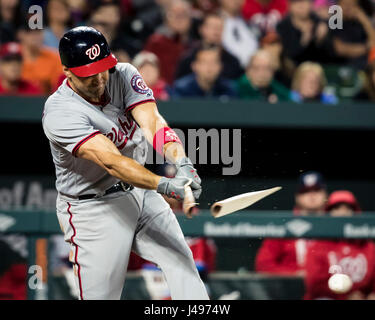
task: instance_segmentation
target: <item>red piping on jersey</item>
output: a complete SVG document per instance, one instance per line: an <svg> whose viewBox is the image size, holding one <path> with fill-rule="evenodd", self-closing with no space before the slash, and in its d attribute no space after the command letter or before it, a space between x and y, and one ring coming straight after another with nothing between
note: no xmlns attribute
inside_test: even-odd
<svg viewBox="0 0 375 320"><path fill-rule="evenodd" d="M78 267L78 273L77 271L79 283L80 297L82 301L83 299L82 286L81 273L80 275L81 268L77 258L78 256L78 247L76 243L74 242L74 238L76 235L76 230L72 222L72 218L73 216L70 210L71 206L72 205L68 202L67 201L68 206L67 210L70 216L69 221L70 224L73 230L73 234L70 240L75 247L75 256L74 261L75 259L75 263Z"/></svg>
<svg viewBox="0 0 375 320"><path fill-rule="evenodd" d="M129 137L129 139L133 139L132 138L136 130L137 126L136 123L134 127L134 128Z"/></svg>
<svg viewBox="0 0 375 320"><path fill-rule="evenodd" d="M122 150L125 146L127 144L128 140L131 140L137 128L136 124L134 127L134 128L131 133L129 137L126 137L124 141L118 148L120 150Z"/></svg>
<svg viewBox="0 0 375 320"><path fill-rule="evenodd" d="M75 155L81 145L98 134L102 133L100 131L96 131L92 133L91 134L84 138L76 144L72 151L72 153L75 157Z"/></svg>
<svg viewBox="0 0 375 320"><path fill-rule="evenodd" d="M124 142L117 148L120 150L122 150L125 146L127 144L128 138L127 136L124 140Z"/></svg>
<svg viewBox="0 0 375 320"><path fill-rule="evenodd" d="M153 99L147 99L149 100L144 100L133 104L129 106L126 110L126 112L130 111L130 110L139 105L144 103L151 102L155 102L155 100Z"/></svg>

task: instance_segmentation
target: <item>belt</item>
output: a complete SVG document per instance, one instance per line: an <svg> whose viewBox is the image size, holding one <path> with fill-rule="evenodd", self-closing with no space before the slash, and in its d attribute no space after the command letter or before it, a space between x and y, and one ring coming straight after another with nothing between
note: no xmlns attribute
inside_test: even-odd
<svg viewBox="0 0 375 320"><path fill-rule="evenodd" d="M134 189L134 186L124 182L119 182L117 183L105 191L104 194L90 194L78 196L78 199L81 200L85 200L94 198L106 195L117 192L121 191L126 192L131 190Z"/></svg>

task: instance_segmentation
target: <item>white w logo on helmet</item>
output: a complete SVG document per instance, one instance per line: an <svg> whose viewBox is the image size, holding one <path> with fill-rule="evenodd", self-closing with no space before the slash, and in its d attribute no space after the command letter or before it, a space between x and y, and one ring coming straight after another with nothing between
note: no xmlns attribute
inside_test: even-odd
<svg viewBox="0 0 375 320"><path fill-rule="evenodd" d="M100 52L100 48L98 44L96 44L91 47L92 48L87 49L85 53L87 54L85 55L88 55L91 60L95 59L98 55L99 57Z"/></svg>

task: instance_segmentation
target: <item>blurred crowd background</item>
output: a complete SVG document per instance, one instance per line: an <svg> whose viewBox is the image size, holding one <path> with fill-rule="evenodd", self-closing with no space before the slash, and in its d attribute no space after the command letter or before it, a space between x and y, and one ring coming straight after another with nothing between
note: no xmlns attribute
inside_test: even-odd
<svg viewBox="0 0 375 320"><path fill-rule="evenodd" d="M137 68L158 101L170 101L187 98L239 99L272 103L284 102L299 103L312 102L338 106L342 102L375 102L375 0L127 0L112 1L100 0L48 0L40 1L0 0L0 96L47 96L56 90L64 79L58 51L59 40L66 31L75 26L92 26L103 33L119 62L130 62ZM314 240L300 239L265 239L261 244L254 260L254 271L260 274L302 277L304 282L304 299L375 299L375 247L372 240ZM361 213L361 206L354 193L348 190L329 191L321 172L307 171L298 178L294 195L295 206L292 212L297 216L333 216L350 217ZM26 299L26 239L21 235L0 235L0 299ZM69 249L59 235L49 240L53 248L49 262L52 273L63 276L72 300L77 298L74 290L72 265L69 261ZM208 275L216 270L217 247L214 239L198 238L187 238L202 278L208 284ZM132 254L128 270L142 270L152 299L169 299L169 293L159 269L149 263ZM339 266L341 272L351 276L354 288L346 294L338 296L328 289L328 280L332 266ZM43 29L30 29L28 8L38 4L43 10ZM329 19L333 18L328 8L339 4L343 14L342 29L330 28ZM46 240L38 242L41 264L46 265ZM174 166L159 167L160 174L174 176ZM181 204L166 198L177 215L181 213ZM228 293L227 299L239 299L241 294L236 291ZM353 149L347 151L354 154Z"/></svg>
<svg viewBox="0 0 375 320"><path fill-rule="evenodd" d="M5 95L47 95L54 91L63 80L58 54L59 39L69 29L76 26L93 26L104 34L119 62L132 62L137 67L158 100L165 100L183 97L224 97L267 101L273 103L280 101L292 101L298 103L313 101L332 105L345 100L375 101L375 57L374 0L146 0L62 0L38 1L0 0L0 94ZM28 25L28 9L35 4L43 8L43 29L30 29ZM342 30L335 10L328 13L332 5L339 5L343 13Z"/></svg>

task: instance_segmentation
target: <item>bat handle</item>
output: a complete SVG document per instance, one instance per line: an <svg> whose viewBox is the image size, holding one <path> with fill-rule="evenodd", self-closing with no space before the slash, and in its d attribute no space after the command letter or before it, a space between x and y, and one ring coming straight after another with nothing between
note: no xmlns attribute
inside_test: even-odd
<svg viewBox="0 0 375 320"><path fill-rule="evenodd" d="M183 203L183 211L188 218L192 218L192 213L193 209L195 206L196 205L194 196L193 195L190 185L191 181L189 181L184 187L185 191L185 195Z"/></svg>

